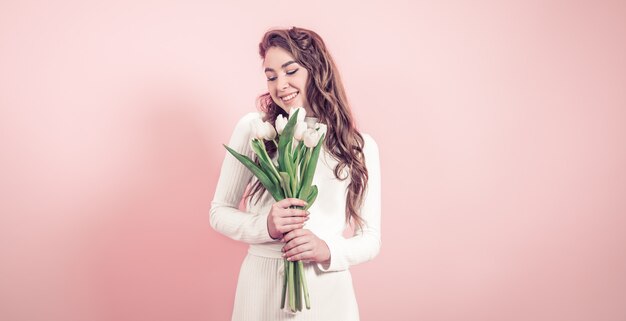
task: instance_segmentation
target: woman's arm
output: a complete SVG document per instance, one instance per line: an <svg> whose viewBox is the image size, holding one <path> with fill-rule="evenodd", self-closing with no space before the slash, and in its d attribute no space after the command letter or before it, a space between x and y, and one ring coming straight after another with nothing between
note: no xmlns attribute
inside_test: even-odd
<svg viewBox="0 0 626 321"><path fill-rule="evenodd" d="M379 150L377 144L371 136L364 134L364 145L363 150L369 177L363 205L360 214L364 220L363 231L357 231L352 237L347 239L342 236L324 239L331 253L330 262L321 263L317 263L319 268L323 271L338 271L348 269L350 266L368 261L378 255L381 245L381 184L380 161Z"/></svg>
<svg viewBox="0 0 626 321"><path fill-rule="evenodd" d="M217 231L232 239L249 243L263 243L273 241L268 232L267 223L268 213L255 214L239 210L238 206L246 189L248 182L253 174L231 154L224 150L225 157L223 161L219 178L210 210L210 225ZM253 112L246 115L239 120L227 145L240 153L252 158L253 154L250 145L252 119L261 117L259 113Z"/></svg>

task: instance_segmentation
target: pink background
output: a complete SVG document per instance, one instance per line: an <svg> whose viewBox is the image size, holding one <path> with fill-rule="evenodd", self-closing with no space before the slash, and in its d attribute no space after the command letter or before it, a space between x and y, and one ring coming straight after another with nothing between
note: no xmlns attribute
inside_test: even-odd
<svg viewBox="0 0 626 321"><path fill-rule="evenodd" d="M340 68L360 128L377 139L381 152L383 188L383 244L381 254L373 261L352 268L362 320L626 320L626 1L394 1L234 1L224 5L206 1L1 1L0 12L0 321L229 320L237 276L246 247L211 230L207 215L224 152L223 148L237 119L254 108L254 98L266 88L256 45L268 27L297 25L315 30L325 39Z"/></svg>

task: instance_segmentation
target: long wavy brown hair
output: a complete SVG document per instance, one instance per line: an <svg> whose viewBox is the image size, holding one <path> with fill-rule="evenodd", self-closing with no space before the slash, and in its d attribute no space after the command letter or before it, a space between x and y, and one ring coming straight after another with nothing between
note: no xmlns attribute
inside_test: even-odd
<svg viewBox="0 0 626 321"><path fill-rule="evenodd" d="M362 205L368 180L368 172L365 165L363 153L364 139L356 127L342 82L337 67L321 37L313 31L296 27L289 29L277 29L266 32L259 45L259 54L263 60L267 51L271 47L279 47L290 53L298 64L307 69L308 75L306 90L306 98L310 106L311 111L321 123L327 124L327 132L325 140L325 148L339 162L334 170L335 177L342 181L350 177L351 181L349 185L346 200L346 223L353 222L360 230L363 225L363 220L359 213ZM275 125L275 120L278 115L289 116L286 112L272 100L269 92L261 95L257 98L258 108L265 113L263 120ZM261 197L261 191L265 191L264 186L257 180L245 197L251 199L257 194L256 205ZM273 142L266 141L265 146L270 156L274 156L277 149ZM339 176L347 166L350 175Z"/></svg>

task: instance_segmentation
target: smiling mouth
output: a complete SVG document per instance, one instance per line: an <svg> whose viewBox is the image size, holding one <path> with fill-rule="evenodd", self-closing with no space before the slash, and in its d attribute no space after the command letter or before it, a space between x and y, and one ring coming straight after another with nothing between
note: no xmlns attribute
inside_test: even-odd
<svg viewBox="0 0 626 321"><path fill-rule="evenodd" d="M289 95L282 97L279 98L284 102L288 102L294 99L299 93L300 92L296 92L294 93L293 93Z"/></svg>

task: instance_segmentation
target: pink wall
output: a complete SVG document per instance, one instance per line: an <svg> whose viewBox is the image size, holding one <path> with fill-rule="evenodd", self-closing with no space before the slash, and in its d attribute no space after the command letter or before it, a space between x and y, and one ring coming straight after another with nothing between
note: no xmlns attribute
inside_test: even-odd
<svg viewBox="0 0 626 321"><path fill-rule="evenodd" d="M339 65L360 127L379 141L383 174L383 248L377 260L352 268L363 320L534 320L626 320L626 4L622 1L467 1L427 3L408 1L292 2L237 2L107 1L3 1L0 10L0 321L229 320L238 268L247 248L214 232L208 224L208 211L226 142L238 117L254 109L254 98L265 89L256 44L269 27L297 25L317 30L326 40Z"/></svg>

